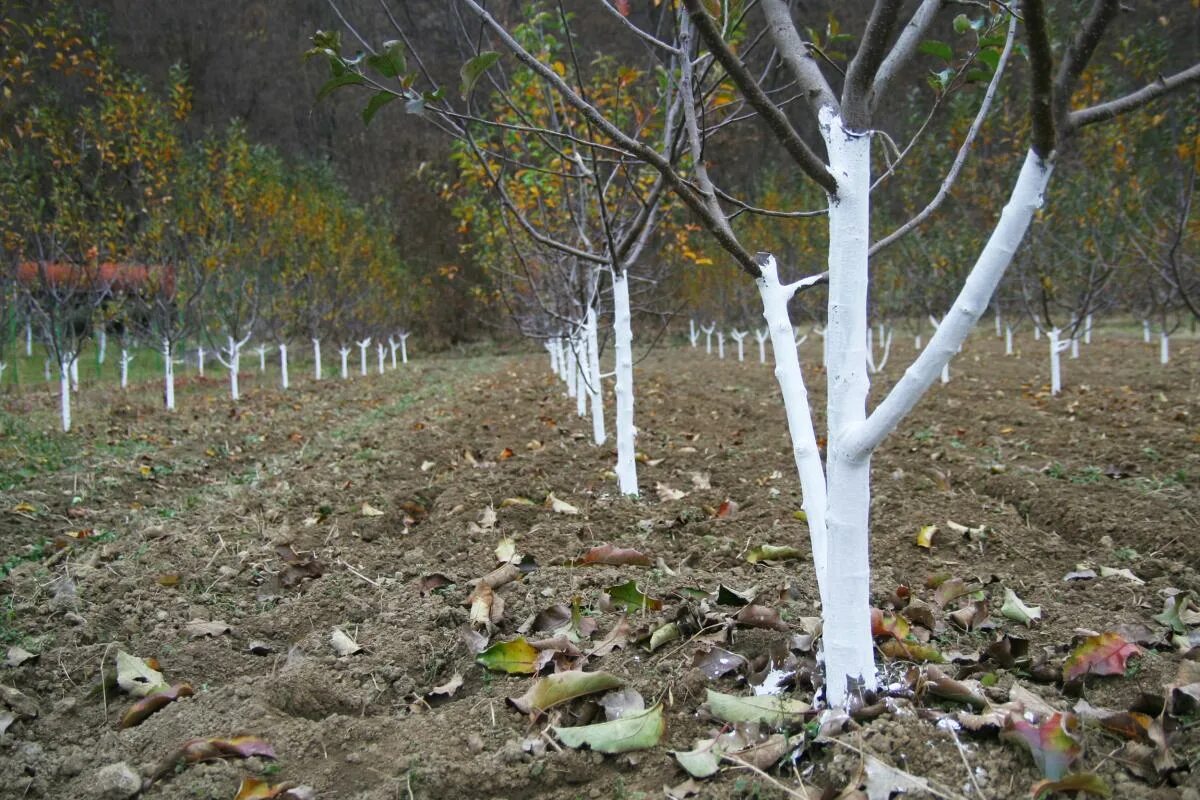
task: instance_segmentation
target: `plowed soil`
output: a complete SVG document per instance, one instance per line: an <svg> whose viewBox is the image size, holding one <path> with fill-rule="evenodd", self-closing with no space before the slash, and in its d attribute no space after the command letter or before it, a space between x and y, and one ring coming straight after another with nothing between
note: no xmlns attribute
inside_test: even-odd
<svg viewBox="0 0 1200 800"><path fill-rule="evenodd" d="M615 492L613 445L597 446L540 354L418 360L384 376L299 384L286 394L248 373L242 403L231 404L220 379L189 380L171 417L158 408L158 387L86 391L77 402L77 430L68 437L38 433L54 426L53 396L35 392L12 398L0 459L10 487L0 495L0 634L36 657L0 669L0 680L36 705L36 717L19 713L0 738L0 797L99 798L101 768L122 761L144 778L189 739L250 734L270 742L277 756L173 766L143 792L145 798L234 798L246 776L312 786L318 798L658 798L687 779L671 754L722 728L699 711L708 689L744 696L769 665L787 662L796 673L787 696L813 701L812 654L801 643L820 611L808 558L752 565L745 555L761 544L809 546L778 391L769 367L672 345L637 365L640 500ZM1042 342L1024 341L1022 355L1005 358L997 340L980 333L951 365L952 381L935 387L873 459L873 604L887 609L902 585L937 614L930 644L949 659L944 674L980 681L989 702L1002 703L1016 683L1062 711L1079 704L1159 714L1170 748L1155 775L1130 760L1122 737L1089 722L1078 735L1084 748L1072 771L1097 773L1120 798L1200 797L1200 718L1162 715L1163 691L1198 653L1155 620L1170 595L1200 596L1200 342L1182 340L1165 369L1149 344L1104 335L1065 365L1066 390L1050 398ZM869 756L927 780L934 794L912 791L905 797L1026 797L1042 775L1026 750L995 735L935 723L966 708L913 688L918 666L879 657L896 696L881 699L873 718L840 725L836 742L809 740L792 762L763 774L735 763L696 785L701 797L864 797ZM537 567L495 591L504 602L489 641L507 641L540 610L574 602L596 630L556 663L609 672L665 711L666 732L659 746L622 756L570 750L549 729L604 719L596 703L576 699L533 721L505 702L527 691L533 677L490 672L475 661L467 600L473 581L497 567L495 548L507 536ZM130 729L117 728L132 699L112 685L117 651L155 660L168 681L195 689ZM1063 686L1060 666L1080 637L1117 629L1143 643L1125 674ZM935 576L960 578L987 599L988 624L962 629L934 601ZM779 611L782 630L734 625L737 608L699 597L721 586L756 593L756 603ZM653 566L572 566L571 561L602 542L639 550ZM697 652L717 641L748 660L745 668L711 680L693 663ZM625 611L604 599L604 589L630 581L665 604L662 611ZM1031 628L1000 615L1006 587L1043 614ZM986 653L1006 637L1021 639L1029 656L1007 669ZM912 356L908 341L874 381L878 398ZM651 651L641 638L674 619L684 635ZM623 648L586 657L624 619L631 629ZM330 642L336 626L362 649L339 657ZM815 406L824 408L823 372L806 373ZM928 550L914 543L920 527L938 525ZM550 509L550 494L578 510L576 515ZM213 636L188 625L196 620L221 623ZM801 357L820 360L813 341ZM462 686L436 693L458 675ZM450 581L432 591L435 573Z"/></svg>

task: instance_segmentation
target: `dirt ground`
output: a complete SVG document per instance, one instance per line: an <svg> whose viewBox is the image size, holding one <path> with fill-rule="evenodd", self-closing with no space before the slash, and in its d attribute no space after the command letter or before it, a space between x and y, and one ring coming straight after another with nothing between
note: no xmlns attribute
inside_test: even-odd
<svg viewBox="0 0 1200 800"><path fill-rule="evenodd" d="M418 360L383 377L299 384L286 395L247 373L244 401L231 405L220 379L188 380L174 417L161 412L156 384L128 394L96 389L77 402L77 431L68 438L39 433L53 425L53 398L39 393L10 397L0 457L6 488L0 495L0 634L13 650L0 672L11 723L0 738L0 798L122 796L108 767L122 761L143 780L159 772L144 798L234 798L244 777L309 786L324 798L657 798L687 794L686 775L671 754L723 728L701 709L708 689L747 696L769 667L787 668L787 697L813 701L816 591L809 559L748 563L747 554L762 544L808 546L783 414L770 368L737 361L674 345L637 365L640 500L615 493L613 446L596 447L540 354ZM946 660L941 673L967 681L995 707L1026 689L1059 711L1079 705L1159 716L1153 768L1133 759L1124 737L1089 719L1078 734L1085 747L1071 771L1097 773L1119 798L1200 798L1200 715L1163 713L1164 687L1197 665L1196 627L1177 639L1155 617L1171 595L1200 598L1200 342L1179 342L1169 369L1157 365L1157 347L1102 336L1065 367L1066 390L1051 398L1042 342L1022 341L1022 356L1005 358L998 340L979 333L873 461L872 598L877 608L904 609ZM985 726L977 732L945 722L970 709L928 687L936 678L908 660L880 657L890 690L855 721L803 718L784 766L758 771L736 762L692 787L703 798L864 797L872 758L928 781L904 797L1026 797L1042 775L1027 751ZM558 626L574 601L582 635L545 665L609 672L665 711L666 733L654 748L616 756L564 748L550 728L603 720L598 703L578 698L533 721L505 701L529 690L534 677L489 671L475 661L480 639L550 638L542 611L558 605ZM117 651L155 661L169 683L188 682L194 691L126 730L117 725L134 700L114 684ZM1122 675L1062 684L1061 664L1082 636L1118 630L1143 650ZM188 739L261 736L277 755L186 763L173 757ZM471 582L493 571L504 537L526 558L520 578L500 585L472 627ZM956 625L933 588L948 577L985 596L991 616ZM572 564L602 542L637 549L651 566ZM664 607L624 611L604 590L631 581ZM1006 588L1043 613L1031 628L1000 615ZM703 652L718 645L746 660L722 677L706 675ZM760 624L714 594L721 586L754 595ZM908 341L875 380L874 398L899 376L912 351ZM645 637L673 620L681 636L651 649ZM339 656L330 640L336 626L362 649ZM813 402L824 407L823 373L807 370ZM916 546L918 530L938 525L929 549ZM555 511L551 495L579 511ZM810 341L801 357L820 360Z"/></svg>

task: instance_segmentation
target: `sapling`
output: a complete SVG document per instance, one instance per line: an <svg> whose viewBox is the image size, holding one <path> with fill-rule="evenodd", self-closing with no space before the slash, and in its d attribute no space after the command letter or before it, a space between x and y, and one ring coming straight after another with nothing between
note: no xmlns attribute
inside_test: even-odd
<svg viewBox="0 0 1200 800"><path fill-rule="evenodd" d="M230 396L233 401L240 400L239 381L240 358L242 349L249 341L251 334L247 333L240 341L232 336L228 336L227 345L216 352L217 359L228 371L230 383Z"/></svg>
<svg viewBox="0 0 1200 800"><path fill-rule="evenodd" d="M725 337L723 331L717 330L718 350L718 356L722 361L725 357L725 352L724 345Z"/></svg>
<svg viewBox="0 0 1200 800"><path fill-rule="evenodd" d="M1151 327L1149 319L1142 319L1142 326L1143 342L1149 344L1151 341Z"/></svg>
<svg viewBox="0 0 1200 800"><path fill-rule="evenodd" d="M748 333L748 332L735 329L730 333L736 342L738 354L738 362L744 362L744 340Z"/></svg>
<svg viewBox="0 0 1200 800"><path fill-rule="evenodd" d="M638 495L635 449L636 430L634 423L633 370L631 313L628 284L628 274L623 270L613 270L612 277L614 332L617 460L616 471L620 493L627 495Z"/></svg>
<svg viewBox="0 0 1200 800"><path fill-rule="evenodd" d="M288 359L288 349L286 344L280 342L278 349L280 357L281 379L281 386L283 390L289 390Z"/></svg>
<svg viewBox="0 0 1200 800"><path fill-rule="evenodd" d="M1070 349L1070 359L1078 359L1079 355L1080 341L1076 331L1070 337L1069 345Z"/></svg>
<svg viewBox="0 0 1200 800"><path fill-rule="evenodd" d="M356 343L360 350L360 375L364 377L368 375L367 362L367 348L371 342L371 338L369 337Z"/></svg>
<svg viewBox="0 0 1200 800"><path fill-rule="evenodd" d="M49 382L51 379L51 359L47 357L44 361L44 367L43 371L44 381Z"/></svg>
<svg viewBox="0 0 1200 800"><path fill-rule="evenodd" d="M406 364L408 363L407 350L406 342L410 335L410 332L405 330L400 332L398 335L400 341L401 363Z"/></svg>
<svg viewBox="0 0 1200 800"><path fill-rule="evenodd" d="M919 351L922 349L922 342L923 344L922 335L919 333L914 336L914 350Z"/></svg>
<svg viewBox="0 0 1200 800"><path fill-rule="evenodd" d="M694 318L689 319L689 341L692 348L696 348L698 344L699 331L696 325Z"/></svg>
<svg viewBox="0 0 1200 800"><path fill-rule="evenodd" d="M399 343L393 336L389 335L388 340L388 344L390 351L391 367L394 371L397 367L397 352L399 347Z"/></svg>
<svg viewBox="0 0 1200 800"><path fill-rule="evenodd" d="M175 379L174 372L175 362L172 343L169 338L164 337L162 341L162 356L164 368L164 405L167 411L175 411Z"/></svg>
<svg viewBox="0 0 1200 800"><path fill-rule="evenodd" d="M122 348L120 358L120 385L121 389L127 389L128 385L128 366L135 357L126 350L128 349Z"/></svg>
<svg viewBox="0 0 1200 800"><path fill-rule="evenodd" d="M566 362L566 388L567 398L576 398L577 390L578 369L575 349L575 345L574 336L564 338L564 343Z"/></svg>
<svg viewBox="0 0 1200 800"><path fill-rule="evenodd" d="M348 356L351 351L351 347L341 347L339 351L341 358L341 378L344 380L348 379L349 375L348 368Z"/></svg>
<svg viewBox="0 0 1200 800"><path fill-rule="evenodd" d="M550 362L550 367L553 374L557 375L557 359L554 350L553 343L551 340L547 340L543 345L547 352ZM393 358L395 351L395 347L393 347Z"/></svg>
<svg viewBox="0 0 1200 800"><path fill-rule="evenodd" d="M314 372L315 380L320 381L322 378L322 365L320 341L317 337L312 339L314 358Z"/></svg>
<svg viewBox="0 0 1200 800"><path fill-rule="evenodd" d="M64 363L60 364L60 403L61 423L63 432L70 432L72 423L70 394L71 394L70 378L71 366L76 358L74 353L68 352L63 354Z"/></svg>
<svg viewBox="0 0 1200 800"><path fill-rule="evenodd" d="M759 353L759 363L766 364L766 352L765 343L768 337L769 333L767 329L755 329L755 336L757 341Z"/></svg>
<svg viewBox="0 0 1200 800"><path fill-rule="evenodd" d="M585 333L577 338L577 346L579 350L576 355L577 379L576 414L580 417L585 417L588 412L588 404L591 393L590 379L588 367L587 338Z"/></svg>
<svg viewBox="0 0 1200 800"><path fill-rule="evenodd" d="M1093 318L1093 314L1090 313L1085 316L1084 335L1084 344L1090 345L1092 340Z"/></svg>
<svg viewBox="0 0 1200 800"><path fill-rule="evenodd" d="M705 335L706 339L706 354L711 355L712 353L712 336L715 330L715 323L708 326L701 326L701 329Z"/></svg>
<svg viewBox="0 0 1200 800"><path fill-rule="evenodd" d="M25 353L27 358L32 356L32 323L31 319L27 317L25 327Z"/></svg>
<svg viewBox="0 0 1200 800"><path fill-rule="evenodd" d="M589 306L587 320L587 340L589 383L592 419L593 425L593 443L598 446L603 444L606 440L606 435L603 406L603 401L599 354L598 320L595 307Z"/></svg>
<svg viewBox="0 0 1200 800"><path fill-rule="evenodd" d="M384 344L381 342L377 344L377 359L378 363L377 365L379 374L383 375L385 371L385 355L386 349Z"/></svg>

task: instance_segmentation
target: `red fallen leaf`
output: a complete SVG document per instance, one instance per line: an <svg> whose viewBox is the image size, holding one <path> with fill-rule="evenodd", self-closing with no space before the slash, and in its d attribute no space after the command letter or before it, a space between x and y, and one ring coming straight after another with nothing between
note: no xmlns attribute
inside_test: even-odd
<svg viewBox="0 0 1200 800"><path fill-rule="evenodd" d="M898 640L904 640L911 638L911 628L907 620L896 615L886 613L879 609L871 608L872 633L873 637L890 636Z"/></svg>
<svg viewBox="0 0 1200 800"><path fill-rule="evenodd" d="M497 460L506 460L511 458L515 455L513 450L509 447L505 447L500 453Z"/></svg>
<svg viewBox="0 0 1200 800"><path fill-rule="evenodd" d="M193 696L194 692L189 683L181 683L142 698L133 704L122 716L118 725L118 729L125 729L137 726L150 716L178 698L183 697Z"/></svg>
<svg viewBox="0 0 1200 800"><path fill-rule="evenodd" d="M741 626L762 628L781 631L786 631L790 629L782 619L778 610L770 607L751 604L743 607L735 617L735 621Z"/></svg>
<svg viewBox="0 0 1200 800"><path fill-rule="evenodd" d="M651 566L652 562L650 558L637 550L628 548L622 548L607 543L592 548L578 558L567 563L571 566L598 565L624 565Z"/></svg>
<svg viewBox="0 0 1200 800"><path fill-rule="evenodd" d="M1140 655L1143 651L1138 647L1128 642L1118 634L1113 632L1106 632L1097 636L1089 637L1069 655L1063 665L1063 679L1068 682L1089 674L1102 675L1123 675L1126 668L1126 662L1130 657Z"/></svg>
<svg viewBox="0 0 1200 800"><path fill-rule="evenodd" d="M730 499L725 499L717 508L713 518L722 519L729 518L736 513L738 506L736 502Z"/></svg>
<svg viewBox="0 0 1200 800"><path fill-rule="evenodd" d="M1031 797L1038 798L1060 792L1083 792L1105 798L1112 797L1112 791L1103 778L1093 773L1075 773L1056 781L1044 780L1037 782L1031 789Z"/></svg>
<svg viewBox="0 0 1200 800"><path fill-rule="evenodd" d="M1044 776L1052 781L1062 780L1071 764L1081 755L1082 747L1074 734L1079 730L1080 725L1077 715L1057 712L1039 724L1031 723L1018 714L1010 713L1005 720L1004 729L1000 734L1002 738L1019 743L1026 747Z"/></svg>
<svg viewBox="0 0 1200 800"><path fill-rule="evenodd" d="M163 777L174 773L178 763L191 764L227 758L235 758L246 759L254 756L274 760L276 755L272 746L263 739L252 736L239 736L228 739L213 738L209 739L198 738L189 740L161 761L148 776L144 789Z"/></svg>

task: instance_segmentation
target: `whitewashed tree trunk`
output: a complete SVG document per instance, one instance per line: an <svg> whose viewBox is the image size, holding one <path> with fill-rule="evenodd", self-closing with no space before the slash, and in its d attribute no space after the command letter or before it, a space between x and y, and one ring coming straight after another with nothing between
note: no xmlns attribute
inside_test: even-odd
<svg viewBox="0 0 1200 800"><path fill-rule="evenodd" d="M725 352L724 343L725 339L723 331L717 331L718 347L718 356L722 361L725 357Z"/></svg>
<svg viewBox="0 0 1200 800"><path fill-rule="evenodd" d="M397 352L400 344L393 337L389 336L388 343L390 350L390 355L391 367L393 370L397 369Z"/></svg>
<svg viewBox="0 0 1200 800"><path fill-rule="evenodd" d="M1085 318L1084 335L1083 340L1085 344L1090 345L1092 341L1093 315L1089 313Z"/></svg>
<svg viewBox="0 0 1200 800"><path fill-rule="evenodd" d="M1011 325L1005 325L1005 355L1009 356L1013 355L1013 333Z"/></svg>
<svg viewBox="0 0 1200 800"><path fill-rule="evenodd" d="M367 376L368 372L367 363L367 356L366 351L371 341L369 337L356 343L360 350L360 375L363 377Z"/></svg>
<svg viewBox="0 0 1200 800"><path fill-rule="evenodd" d="M349 375L348 368L348 356L352 349L343 347L339 349L339 351L341 358L341 378L344 380L348 379Z"/></svg>
<svg viewBox="0 0 1200 800"><path fill-rule="evenodd" d="M730 333L737 345L738 359L739 363L744 361L744 340L748 332L739 331L735 329Z"/></svg>
<svg viewBox="0 0 1200 800"><path fill-rule="evenodd" d="M1167 365L1169 362L1170 347L1169 346L1169 335L1166 330L1162 330L1160 334L1160 365Z"/></svg>
<svg viewBox="0 0 1200 800"><path fill-rule="evenodd" d="M588 407L591 391L589 384L589 374L586 331L582 331L578 338L577 367L578 371L577 380L576 412L578 417L586 417L588 413Z"/></svg>
<svg viewBox="0 0 1200 800"><path fill-rule="evenodd" d="M25 352L27 358L32 356L32 322L27 317L25 328Z"/></svg>
<svg viewBox="0 0 1200 800"><path fill-rule="evenodd" d="M406 342L410 334L408 331L399 333L401 356L401 364L408 364L407 347Z"/></svg>
<svg viewBox="0 0 1200 800"><path fill-rule="evenodd" d="M280 357L281 377L281 386L283 390L289 390L288 355L288 349L286 344L280 343L278 349Z"/></svg>
<svg viewBox="0 0 1200 800"><path fill-rule="evenodd" d="M613 279L615 375L617 462L616 471L620 493L627 495L638 495L638 488L636 466L636 433L634 425L634 400L631 314L627 272L614 270Z"/></svg>
<svg viewBox="0 0 1200 800"><path fill-rule="evenodd" d="M697 348L699 332L694 319L689 319L689 341L692 348Z"/></svg>
<svg viewBox="0 0 1200 800"><path fill-rule="evenodd" d="M591 412L593 427L593 443L598 446L604 444L606 437L603 403L603 399L598 342L598 321L595 308L589 306L587 318L587 348L588 358L587 363L590 380L590 394Z"/></svg>
<svg viewBox="0 0 1200 800"><path fill-rule="evenodd" d="M163 338L162 353L164 365L164 404L167 411L175 411L175 376L174 369L175 365L173 348L169 339Z"/></svg>
<svg viewBox="0 0 1200 800"><path fill-rule="evenodd" d="M51 380L51 361L48 357L44 361L44 368L43 372L44 376L44 380L48 382Z"/></svg>
<svg viewBox="0 0 1200 800"><path fill-rule="evenodd" d="M120 358L120 386L123 390L128 388L128 367L133 358L124 347L122 348Z"/></svg>
<svg viewBox="0 0 1200 800"><path fill-rule="evenodd" d="M1149 320L1142 320L1143 342L1149 344L1151 341L1151 328Z"/></svg>
<svg viewBox="0 0 1200 800"><path fill-rule="evenodd" d="M98 347L97 358L97 363L103 365L106 359L107 343L107 332L104 325L99 325L97 332L97 343Z"/></svg>
<svg viewBox="0 0 1200 800"><path fill-rule="evenodd" d="M73 392L79 393L80 387L78 357L78 353L72 353L70 363L70 376Z"/></svg>
<svg viewBox="0 0 1200 800"><path fill-rule="evenodd" d="M885 332L881 330L879 335L882 346L882 352L879 359L875 364L874 371L879 372L883 370L886 366L890 357L890 351L892 343L894 331L890 329Z"/></svg>
<svg viewBox="0 0 1200 800"><path fill-rule="evenodd" d="M999 338L1002 334L1002 322L999 308L995 308L994 319L995 335Z"/></svg>
<svg viewBox="0 0 1200 800"><path fill-rule="evenodd" d="M567 370L566 381L566 389L568 398L575 398L577 395L578 370L577 359L575 348L575 337L572 335L564 340Z"/></svg>
<svg viewBox="0 0 1200 800"><path fill-rule="evenodd" d="M63 432L70 432L72 423L71 408L71 387L70 364L74 359L74 354L65 354L66 363L60 364L60 411L61 423Z"/></svg>
<svg viewBox="0 0 1200 800"><path fill-rule="evenodd" d="M755 335L758 346L759 356L759 364L766 364L766 352L765 343L769 335L769 329L755 329Z"/></svg>
<svg viewBox="0 0 1200 800"><path fill-rule="evenodd" d="M320 341L318 338L312 338L314 358L314 372L315 380L320 381L322 378L322 365Z"/></svg>
<svg viewBox="0 0 1200 800"><path fill-rule="evenodd" d="M7 362L0 362L0 381L2 381L4 372L7 370L8 366Z"/></svg>
<svg viewBox="0 0 1200 800"><path fill-rule="evenodd" d="M232 335L228 337L228 344L223 350L226 356L222 356L219 350L217 354L218 361L228 370L230 385L230 398L235 402L240 399L239 376L241 351L250 338L249 332L242 340L238 341Z"/></svg>
<svg viewBox="0 0 1200 800"><path fill-rule="evenodd" d="M1070 359L1079 359L1079 339L1073 335L1070 339L1069 345L1070 349Z"/></svg>
<svg viewBox="0 0 1200 800"><path fill-rule="evenodd" d="M266 364L265 359L265 355L268 348L264 345L261 345L256 348L259 358L259 367L260 373L264 373Z"/></svg>
<svg viewBox="0 0 1200 800"><path fill-rule="evenodd" d="M205 363L205 351L203 347L199 345L197 353L197 360L198 374L200 377L204 377Z"/></svg>
<svg viewBox="0 0 1200 800"><path fill-rule="evenodd" d="M1040 326L1035 324L1033 328L1034 338L1036 340L1040 340L1041 336L1041 331Z"/></svg>
<svg viewBox="0 0 1200 800"><path fill-rule="evenodd" d="M705 334L706 342L706 355L712 355L712 336L715 330L715 326L711 325L709 326L701 326L701 330Z"/></svg>
<svg viewBox="0 0 1200 800"><path fill-rule="evenodd" d="M1075 340L1064 342L1059 340L1059 329L1053 327L1047 334L1049 344L1050 356L1051 393L1053 397L1061 393L1062 383L1062 374L1060 353L1070 347Z"/></svg>
<svg viewBox="0 0 1200 800"><path fill-rule="evenodd" d="M921 334L917 334L914 338L914 350L919 351L922 349L922 338Z"/></svg>
<svg viewBox="0 0 1200 800"><path fill-rule="evenodd" d="M385 355L386 351L385 347L382 343L378 343L377 346L378 374L382 375L385 373L386 363Z"/></svg>

